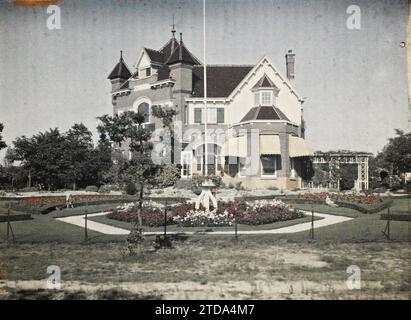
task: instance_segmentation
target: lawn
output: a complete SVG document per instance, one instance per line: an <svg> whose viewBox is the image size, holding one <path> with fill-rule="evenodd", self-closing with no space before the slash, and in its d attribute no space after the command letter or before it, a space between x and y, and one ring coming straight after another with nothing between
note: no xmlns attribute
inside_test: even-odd
<svg viewBox="0 0 411 320"><path fill-rule="evenodd" d="M42 243L46 242L67 243L80 243L84 241L84 229L67 223L56 220L50 216L46 215L32 215L33 219L24 221L15 221L11 223L15 237L16 242ZM92 231L88 231L89 241L94 242L102 242L124 240L124 237L106 235ZM0 243L5 242L6 240L6 231L7 223L0 223Z"/></svg>
<svg viewBox="0 0 411 320"><path fill-rule="evenodd" d="M47 242L51 241L63 243L81 243L84 239L84 229L53 219L58 216L65 216L71 214L84 214L84 207L52 212L47 215L32 215L33 219L25 221L18 221L11 223L18 242ZM385 227L386 222L380 219L380 214L363 214L347 208L332 208L318 204L314 209L325 213L351 216L356 218L346 222L315 229L315 240L350 241L384 241L385 239L382 233ZM392 221L391 226L391 236L393 241L410 241L410 222ZM241 238L255 238L266 237L273 240L284 239L292 241L304 241L308 239L308 231L291 234L256 235L240 235ZM239 226L239 230L252 230L253 228L270 229L288 226L300 222L307 222L311 218L304 218L255 227L251 226ZM90 242L124 241L126 237L105 235L97 232L89 231ZM112 220L105 217L93 217L92 220L106 223L126 229L130 229L130 223ZM391 211L407 212L409 204L409 199L395 199ZM108 204L88 207L89 212L106 211L114 206ZM0 242L5 241L6 223L0 223ZM231 238L233 236L213 235L211 231L206 237ZM162 231L163 227L147 229L145 231ZM298 205L300 209L311 210L311 206ZM168 226L169 231L175 230L177 226ZM191 231L198 231L194 228L184 228ZM203 231L214 228L197 228ZM226 229L233 230L233 226Z"/></svg>
<svg viewBox="0 0 411 320"><path fill-rule="evenodd" d="M11 298L122 298L148 298L153 297L171 299L393 299L408 299L410 288L409 272L410 264L409 246L405 243L369 243L307 242L294 243L287 241L274 241L268 237L240 239L237 243L232 240L189 237L184 241L174 242L174 248L155 251L147 251L135 256L124 255L124 243L60 244L55 243L0 245L0 272L4 279L0 284L0 295ZM61 267L62 290L56 292L45 290L47 276L46 271L48 265L56 265ZM349 290L345 282L348 276L346 270L351 264L361 267L362 290Z"/></svg>
<svg viewBox="0 0 411 320"><path fill-rule="evenodd" d="M410 285L410 235L408 222L391 222L392 241L387 241L382 234L385 224L380 218L380 214L365 214L353 212L349 209L318 206L314 210L327 213L356 216L353 220L321 228L315 229L315 239L310 241L308 232L289 234L259 235L240 235L237 242L232 235L197 234L181 237L173 241L173 249L152 250L154 236L146 237L143 252L134 256L127 255L125 236L111 236L89 231L89 241L84 243L84 229L56 220L56 216L71 214L82 214L83 208L63 210L46 215L34 215L32 220L12 222L16 242L5 243L6 223L0 223L0 298L62 299L94 299L98 298L125 299L165 298L172 299L409 299ZM46 271L49 264L61 267L62 290L52 291L45 289L47 275ZM351 264L361 267L362 290L349 290L346 285L347 275L346 270ZM395 199L391 211L396 212L408 212L408 199ZM101 205L88 208L89 212L104 211L110 207ZM260 227L278 227L297 222L293 220ZM112 220L111 224L127 228L131 226L127 223ZM106 221L105 217L96 217L92 220ZM255 228L247 225L239 228Z"/></svg>

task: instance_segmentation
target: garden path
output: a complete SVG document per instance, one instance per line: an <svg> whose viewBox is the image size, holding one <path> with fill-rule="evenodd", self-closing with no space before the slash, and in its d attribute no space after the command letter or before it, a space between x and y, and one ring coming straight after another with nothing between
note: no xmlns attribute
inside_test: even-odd
<svg viewBox="0 0 411 320"><path fill-rule="evenodd" d="M238 234L283 234L300 232L310 230L311 226L311 221L290 226L268 230L242 230L238 231ZM88 220L87 225L88 229L91 230L110 235L125 235L129 234L129 230L101 223ZM317 228L331 225L347 221L354 219L352 218L315 212L314 211L314 216L322 219L314 221L314 228ZM85 215L78 215L76 216L72 216L61 218L56 218L58 220L85 228ZM232 231L222 231L202 232L200 233L204 234L234 235L234 230ZM199 232L185 231L178 232L176 231L170 231L168 234L182 233L187 234L199 234ZM108 212L104 212L100 213L88 214L88 217L102 216L108 214ZM163 234L162 230L154 232L144 232L145 235L152 235ZM306 215L311 215L311 212L303 211Z"/></svg>

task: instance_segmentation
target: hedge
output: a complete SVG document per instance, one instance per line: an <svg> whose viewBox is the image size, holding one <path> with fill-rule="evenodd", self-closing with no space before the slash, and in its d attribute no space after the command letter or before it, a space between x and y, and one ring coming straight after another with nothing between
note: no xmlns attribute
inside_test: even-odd
<svg viewBox="0 0 411 320"><path fill-rule="evenodd" d="M66 202L55 203L51 203L40 207L37 207L19 204L16 202L11 202L10 204L11 208L17 211L29 212L31 214L47 214L53 211L57 208L66 208ZM138 201L138 198L134 196L122 196L124 197L114 199L110 199L94 200L73 202L74 207L80 207L88 205L95 205L115 203L133 202ZM169 202L167 203L179 202L190 199L185 198L171 197L144 197L143 201L150 201L150 200L158 202Z"/></svg>
<svg viewBox="0 0 411 320"><path fill-rule="evenodd" d="M30 214L14 214L9 216L5 215L0 215L0 223L3 222L7 222L10 217L10 222L16 221L20 221L32 219Z"/></svg>
<svg viewBox="0 0 411 320"><path fill-rule="evenodd" d="M279 198L284 202L292 202L296 204L308 204L321 205L326 203L322 200L304 199L293 196L277 195L266 195L264 196L249 196L236 198L237 201L241 200L250 201L263 200ZM388 197L388 200L386 200L382 203L376 206L372 207L366 207L360 204L350 202L338 201L334 201L338 206L356 210L363 213L370 214L376 213L382 210L387 208L392 205L392 199Z"/></svg>

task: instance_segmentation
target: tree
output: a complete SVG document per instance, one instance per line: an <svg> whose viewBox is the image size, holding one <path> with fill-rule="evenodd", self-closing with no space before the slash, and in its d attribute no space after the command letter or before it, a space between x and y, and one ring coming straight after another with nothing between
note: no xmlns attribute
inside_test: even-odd
<svg viewBox="0 0 411 320"><path fill-rule="evenodd" d="M92 157L94 148L92 140L92 134L84 124L80 123L81 124L74 124L65 135L65 149L62 157L64 162L63 167L68 168L65 172L65 182L73 184L73 189L75 190L78 184L90 180L90 170L92 166L91 162L93 161Z"/></svg>
<svg viewBox="0 0 411 320"><path fill-rule="evenodd" d="M110 116L106 115L98 118L101 122L98 128L99 131L106 134L111 140L120 146L127 141L129 144L129 148L133 155L130 160L126 163L124 168L121 173L121 177L124 182L132 182L137 186L138 192L138 233L142 235L142 227L141 212L144 194L144 190L147 186L152 185L155 178L155 174L158 166L153 163L151 156L152 145L150 141L151 137L151 130L143 126L145 120L143 115L132 111L128 111L119 115Z"/></svg>
<svg viewBox="0 0 411 320"><path fill-rule="evenodd" d="M113 152L111 144L104 132L99 132L99 140L97 146L92 150L91 154L91 158L89 162L89 175L90 179L94 181L95 184L99 186L105 183L112 183L119 184L118 175L112 174L112 168L114 165L113 156L112 154Z"/></svg>
<svg viewBox="0 0 411 320"><path fill-rule="evenodd" d="M3 132L4 126L1 122L0 124L0 150L6 147L7 146L5 142L3 140L1 133Z"/></svg>
<svg viewBox="0 0 411 320"><path fill-rule="evenodd" d="M20 137L13 141L13 147L6 153L6 159L12 167L16 161L27 172L28 186L32 185L33 180L39 185L43 185L50 189L73 186L74 190L78 185L83 187L93 184L98 185L102 183L103 172L111 165L110 150L108 146L100 143L97 148L94 148L91 132L81 123L75 124L66 132L62 134L58 129L51 129L43 133L41 132L29 138L25 136Z"/></svg>
<svg viewBox="0 0 411 320"><path fill-rule="evenodd" d="M390 138L388 143L383 149L377 156L376 159L387 172L393 175L400 175L403 173L411 171L411 132L405 134L402 130L396 129L395 131L397 136L393 138Z"/></svg>

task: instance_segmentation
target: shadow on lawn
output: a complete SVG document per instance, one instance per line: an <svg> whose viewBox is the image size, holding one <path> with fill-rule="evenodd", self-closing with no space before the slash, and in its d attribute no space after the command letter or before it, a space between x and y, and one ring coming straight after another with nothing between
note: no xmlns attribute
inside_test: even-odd
<svg viewBox="0 0 411 320"><path fill-rule="evenodd" d="M37 289L18 289L6 287L5 290L5 295L4 299L9 300L85 300L89 299L106 300L157 300L163 297L160 295L144 295L138 294L119 288L113 288L105 290L100 289L93 292L87 292L83 290L72 291Z"/></svg>

